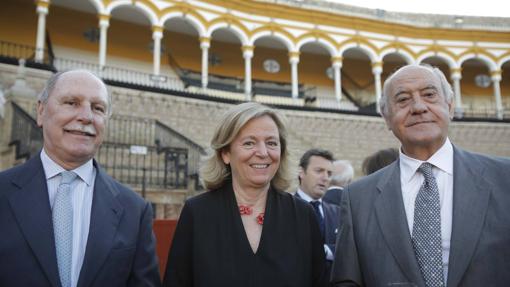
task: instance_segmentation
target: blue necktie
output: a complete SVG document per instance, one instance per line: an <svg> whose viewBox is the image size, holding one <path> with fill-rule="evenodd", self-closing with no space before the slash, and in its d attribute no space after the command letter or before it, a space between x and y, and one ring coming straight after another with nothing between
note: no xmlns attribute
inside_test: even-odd
<svg viewBox="0 0 510 287"><path fill-rule="evenodd" d="M72 247L73 237L73 213L71 187L71 184L78 174L70 171L65 171L61 173L62 180L58 187L56 197L54 202L52 215L53 217L53 224L55 239L56 251L59 274L62 286L63 287L67 287L71 286Z"/></svg>
<svg viewBox="0 0 510 287"><path fill-rule="evenodd" d="M325 224L323 216L321 212L320 213L320 208L321 202L319 201L311 201L310 203L313 207L314 208L317 219L317 220L319 224L321 235L324 240L325 237Z"/></svg>
<svg viewBox="0 0 510 287"><path fill-rule="evenodd" d="M432 173L432 165L429 163L423 163L417 170L423 174L425 180L418 193L415 203L414 219L412 237L412 241L416 257L425 282L426 287L440 287L444 286L444 278L442 266L441 226L440 201L438 187L435 179Z"/></svg>

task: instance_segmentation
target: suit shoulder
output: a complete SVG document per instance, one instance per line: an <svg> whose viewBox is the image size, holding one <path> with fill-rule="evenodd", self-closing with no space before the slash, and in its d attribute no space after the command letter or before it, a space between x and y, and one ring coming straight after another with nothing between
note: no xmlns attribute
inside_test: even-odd
<svg viewBox="0 0 510 287"><path fill-rule="evenodd" d="M477 153L464 151L464 153L468 154L472 157L488 165L492 165L504 167L510 167L510 158L500 157L488 155Z"/></svg>
<svg viewBox="0 0 510 287"><path fill-rule="evenodd" d="M22 168L23 165L19 165L0 172L0 182L6 182L21 172Z"/></svg>
<svg viewBox="0 0 510 287"><path fill-rule="evenodd" d="M327 210L339 213L340 211L340 206L339 206L335 204L330 203L323 201L322 204L324 209L328 209Z"/></svg>
<svg viewBox="0 0 510 287"><path fill-rule="evenodd" d="M145 199L131 188L123 184L109 175L105 172L101 170L98 170L96 177L99 176L104 180L106 184L110 186L117 194L117 198L122 198L123 200L127 200L138 204L145 205L146 203Z"/></svg>
<svg viewBox="0 0 510 287"><path fill-rule="evenodd" d="M12 180L18 177L18 175L21 171L21 167L20 166L16 166L16 167L11 168L4 171L0 172L0 197L6 196L12 192L13 190Z"/></svg>
<svg viewBox="0 0 510 287"><path fill-rule="evenodd" d="M348 189L351 193L351 195L353 191L370 189L368 188L372 187L375 187L381 179L382 178L387 175L388 171L389 173L390 171L388 166L371 174L360 178L349 184Z"/></svg>
<svg viewBox="0 0 510 287"><path fill-rule="evenodd" d="M26 174L27 169L31 169L35 167L38 159L33 157L32 158L25 162L19 165L10 168L0 172L0 179L1 181L8 180L12 179L13 177L17 177L21 175Z"/></svg>
<svg viewBox="0 0 510 287"><path fill-rule="evenodd" d="M346 187L344 191L347 196L350 200L352 205L356 202L371 202L376 195L379 194L378 187L379 185L383 185L390 181L398 180L398 161L397 161L381 169L376 172L369 175L363 177L355 181Z"/></svg>
<svg viewBox="0 0 510 287"><path fill-rule="evenodd" d="M0 190L9 189L6 187L13 185L19 187L28 182L35 176L39 175L40 173L44 173L42 166L37 164L38 160L38 157L33 157L24 163L10 168L6 170L0 172L0 186L1 186Z"/></svg>
<svg viewBox="0 0 510 287"><path fill-rule="evenodd" d="M503 175L510 176L510 158L499 157L472 152L459 149L456 149L456 152L463 162L463 164L470 165L488 170L491 174L499 176Z"/></svg>

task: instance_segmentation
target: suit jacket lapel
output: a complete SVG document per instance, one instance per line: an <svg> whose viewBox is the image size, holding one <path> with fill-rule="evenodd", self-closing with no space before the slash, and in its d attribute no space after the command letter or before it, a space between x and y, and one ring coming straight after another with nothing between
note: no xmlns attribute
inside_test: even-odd
<svg viewBox="0 0 510 287"><path fill-rule="evenodd" d="M10 205L13 213L16 218L20 228L39 263L41 268L48 278L52 286L60 286L60 280L58 274L55 245L52 221L52 216L48 193L46 180L42 164L39 155L37 155L28 161L25 166L19 174L13 178L13 184L21 189L13 194L9 199Z"/></svg>
<svg viewBox="0 0 510 287"><path fill-rule="evenodd" d="M453 191L453 212L452 225L451 246L449 260L448 282L447 286L455 286L459 285L461 279L469 264L474 253L475 248L481 234L487 211L492 188L492 184L484 179L483 175L484 171L482 166L478 161L465 152L454 147L454 165L453 172L454 176Z"/></svg>
<svg viewBox="0 0 510 287"><path fill-rule="evenodd" d="M380 193L378 197L375 201L375 212L385 240L389 248L401 269L407 278L411 281L418 284L418 286L425 286L413 249L405 212L401 191L399 160L390 165L385 173L381 178L377 186Z"/></svg>
<svg viewBox="0 0 510 287"><path fill-rule="evenodd" d="M121 218L123 213L123 208L116 198L118 191L109 184L109 180L103 170L94 162L97 169L97 173L94 187L94 191L91 214L89 234L85 254L83 265L79 277L78 286L90 286L95 276L102 266L113 246L115 235Z"/></svg>

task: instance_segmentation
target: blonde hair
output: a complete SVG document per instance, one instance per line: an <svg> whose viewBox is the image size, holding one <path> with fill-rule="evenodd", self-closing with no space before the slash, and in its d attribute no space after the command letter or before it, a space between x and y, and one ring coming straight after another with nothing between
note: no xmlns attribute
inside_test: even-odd
<svg viewBox="0 0 510 287"><path fill-rule="evenodd" d="M278 129L281 149L280 164L276 173L271 181L271 185L278 190L285 190L290 186L289 165L288 161L287 138L287 134L283 116L275 110L263 105L252 102L248 102L233 107L224 114L215 130L210 146L208 154L204 159L203 165L200 169L200 175L203 185L209 190L216 189L222 186L231 176L230 167L223 162L221 154L223 150L227 150L240 131L250 120L264 116L269 116L275 123Z"/></svg>

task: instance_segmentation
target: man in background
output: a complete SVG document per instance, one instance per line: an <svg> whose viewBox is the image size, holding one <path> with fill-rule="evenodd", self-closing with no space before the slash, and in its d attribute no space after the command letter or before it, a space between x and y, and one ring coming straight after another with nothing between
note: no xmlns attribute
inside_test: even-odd
<svg viewBox="0 0 510 287"><path fill-rule="evenodd" d="M333 156L331 152L321 149L311 149L304 153L299 162L299 172L298 177L300 185L296 193L296 196L310 203L314 208L324 242L324 247L326 255L326 276L329 276L334 256L336 236L338 230L340 209L339 206L325 202L322 199L326 191L329 186L333 168Z"/></svg>
<svg viewBox="0 0 510 287"><path fill-rule="evenodd" d="M335 204L339 206L342 198L342 193L344 188L353 180L354 176L354 170L351 163L347 160L337 160L333 162L333 169L329 188L323 198L323 201L330 203Z"/></svg>

